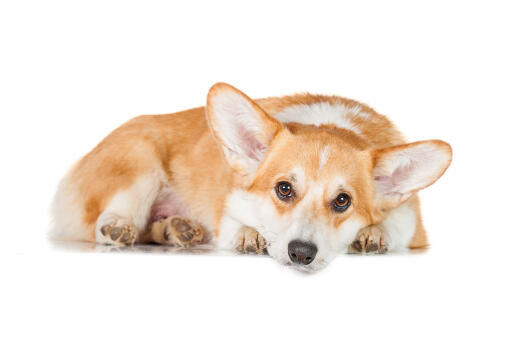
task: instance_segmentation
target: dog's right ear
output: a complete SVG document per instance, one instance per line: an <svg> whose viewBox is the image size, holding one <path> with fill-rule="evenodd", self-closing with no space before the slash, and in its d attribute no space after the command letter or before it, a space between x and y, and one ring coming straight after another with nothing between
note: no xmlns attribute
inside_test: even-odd
<svg viewBox="0 0 511 340"><path fill-rule="evenodd" d="M209 91L207 100L206 113L209 125L215 137L219 142L224 152L227 161L233 169L249 176L253 174L264 157L274 136L282 127L281 123L267 114L252 100L246 95L230 85L223 83L216 83Z"/></svg>

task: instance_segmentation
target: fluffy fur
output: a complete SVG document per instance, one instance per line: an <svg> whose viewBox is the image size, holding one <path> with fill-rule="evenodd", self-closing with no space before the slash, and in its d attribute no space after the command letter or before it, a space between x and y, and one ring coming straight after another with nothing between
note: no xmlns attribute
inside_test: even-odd
<svg viewBox="0 0 511 340"><path fill-rule="evenodd" d="M406 144L400 133L388 119L360 103L340 97L304 94L254 100L229 85L220 83L210 89L206 107L165 115L142 116L131 120L114 131L72 168L59 187L53 204L54 234L56 238L118 244L102 232L104 226L129 226L137 242L165 242L165 236L155 237L151 230L152 223L174 216L179 216L202 227L210 240L220 248L243 250L248 241L239 237L241 227L252 227L265 239L268 254L283 264L293 264L288 253L288 244L295 239L315 244L318 250L313 263L295 266L301 270L313 271L324 267L336 254L347 252L354 241L360 240L362 230L375 226L382 231L378 237L387 250L396 251L427 246L426 234L422 224L417 191L433 183L444 173L451 161L451 147L443 141L429 141ZM282 180L293 186L294 198L286 202L277 197L274 186ZM352 203L344 213L332 210L332 203L340 193L349 193Z"/></svg>

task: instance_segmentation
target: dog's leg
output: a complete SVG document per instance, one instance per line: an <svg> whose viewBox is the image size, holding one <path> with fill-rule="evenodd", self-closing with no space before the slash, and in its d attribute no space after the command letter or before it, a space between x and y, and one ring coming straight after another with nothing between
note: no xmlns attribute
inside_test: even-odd
<svg viewBox="0 0 511 340"><path fill-rule="evenodd" d="M139 177L130 187L115 194L108 204L106 208L99 216L97 220L95 234L96 242L105 244L124 245L131 245L137 240L137 236L145 229L151 212L151 207L159 192L162 180L162 176L157 173L151 172Z"/></svg>
<svg viewBox="0 0 511 340"><path fill-rule="evenodd" d="M266 253L267 242L265 238L260 234L254 228L245 226L237 221L227 216L222 222L219 235L217 237L216 242L216 246L220 249L232 251L236 251L242 253L251 253L262 254Z"/></svg>
<svg viewBox="0 0 511 340"><path fill-rule="evenodd" d="M261 235L253 228L245 226L239 229L237 236L236 243L236 250L241 253L248 253L265 254L266 250L267 243L265 238Z"/></svg>
<svg viewBox="0 0 511 340"><path fill-rule="evenodd" d="M427 234L422 221L422 217L421 212L419 199L417 195L415 195L409 200L410 204L410 208L414 211L416 218L416 224L413 236L407 246L411 249L425 249L429 246Z"/></svg>
<svg viewBox="0 0 511 340"><path fill-rule="evenodd" d="M384 239L390 253L391 252L407 252L412 246L417 247L427 247L427 240L425 231L422 225L418 196L414 194L407 202L392 211L381 224L384 232Z"/></svg>
<svg viewBox="0 0 511 340"><path fill-rule="evenodd" d="M353 254L382 254L388 251L387 246L385 242L383 227L380 225L372 225L363 228L359 231L355 239L351 245L350 245L348 253Z"/></svg>
<svg viewBox="0 0 511 340"><path fill-rule="evenodd" d="M349 249L349 253L384 253L388 251L395 252L404 252L411 248L423 248L427 246L427 240L425 231L422 225L418 198L415 194L407 202L390 212L389 214L381 224L366 227L361 229Z"/></svg>
<svg viewBox="0 0 511 340"><path fill-rule="evenodd" d="M150 234L152 241L160 244L167 245L180 246L185 248L199 244L204 240L204 230L199 224L194 222L191 220L181 216L172 216L164 219L153 222L150 227Z"/></svg>

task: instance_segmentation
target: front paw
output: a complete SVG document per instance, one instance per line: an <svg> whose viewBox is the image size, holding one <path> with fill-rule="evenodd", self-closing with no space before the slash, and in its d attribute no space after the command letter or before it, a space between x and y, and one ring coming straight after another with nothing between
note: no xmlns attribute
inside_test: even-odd
<svg viewBox="0 0 511 340"><path fill-rule="evenodd" d="M378 226L368 226L361 229L358 233L355 239L351 245L350 245L348 253L351 254L383 254L387 252L387 247L386 243L384 239L384 234L382 228Z"/></svg>
<svg viewBox="0 0 511 340"><path fill-rule="evenodd" d="M237 235L236 246L236 250L241 253L247 253L264 254L266 251L267 243L265 238L257 232L254 228L248 227L242 227L239 231Z"/></svg>

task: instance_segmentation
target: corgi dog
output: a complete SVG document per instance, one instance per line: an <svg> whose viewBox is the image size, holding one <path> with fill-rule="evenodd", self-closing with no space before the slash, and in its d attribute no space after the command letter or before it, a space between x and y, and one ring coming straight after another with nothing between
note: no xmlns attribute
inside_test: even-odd
<svg viewBox="0 0 511 340"><path fill-rule="evenodd" d="M208 241L220 249L230 249L245 253L268 254L281 263L305 271L315 271L324 267L339 253L374 254L426 247L428 243L422 222L417 192L435 182L449 167L453 155L450 145L438 139L408 143L389 120L364 104L337 96L302 94L253 100L237 89L225 83L217 83L209 90L206 106L172 114L140 116L129 121L115 130L72 167L59 186L53 203L54 237L61 239L86 241L122 246L148 242L188 248Z"/></svg>

